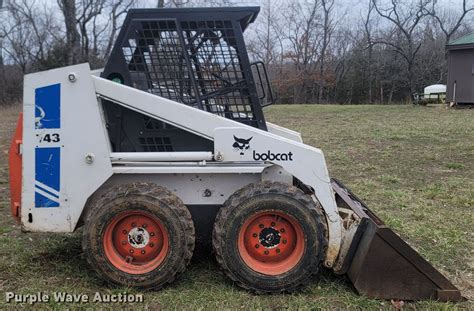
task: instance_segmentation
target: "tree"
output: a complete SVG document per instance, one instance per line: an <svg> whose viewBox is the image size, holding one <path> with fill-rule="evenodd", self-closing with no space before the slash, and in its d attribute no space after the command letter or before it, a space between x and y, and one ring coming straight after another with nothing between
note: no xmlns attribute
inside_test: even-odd
<svg viewBox="0 0 474 311"><path fill-rule="evenodd" d="M56 40L55 33L58 32L57 22L52 11L41 2L36 2L24 0L11 0L7 2L2 15L2 22L0 25L0 34L2 42L0 73L0 102L15 102L21 98L22 76L27 72L49 69L49 62L51 55L51 48Z"/></svg>
<svg viewBox="0 0 474 311"><path fill-rule="evenodd" d="M474 8L473 0L460 0L457 7L443 5L435 0L368 0L360 15L354 12L351 2L337 2L333 0L261 0L261 11L259 17L245 32L248 50L252 58L264 61L279 101L285 103L347 103L400 102L417 89L432 83L444 83L446 78L446 63L444 45L455 36L473 29L468 22ZM21 97L21 76L26 73L88 61L93 69L102 66L111 53L124 18L129 8L150 4L161 7L228 6L247 3L242 0L56 0L58 5L52 6L45 0L8 0L0 24L0 85L0 101L12 95L8 100Z"/></svg>
<svg viewBox="0 0 474 311"><path fill-rule="evenodd" d="M0 83L1 85L5 85L5 72L3 54L3 42L5 35L4 30L0 28ZM5 97L5 89L4 87L0 87L0 103L2 102ZM3 0L0 0L0 17L3 21L3 11L4 13L3 4Z"/></svg>
<svg viewBox="0 0 474 311"><path fill-rule="evenodd" d="M77 24L76 15L77 13L75 0L57 0L59 6L63 14L64 18L65 28L66 32L67 60L68 65L76 64L81 61L81 48L80 35L77 29Z"/></svg>
<svg viewBox="0 0 474 311"><path fill-rule="evenodd" d="M251 26L252 36L249 37L247 46L249 51L255 60L262 60L268 68L270 64L275 65L281 65L281 58L284 48L282 45L283 38L282 33L281 16L280 12L284 9L270 0L265 0L262 4L259 16L260 18Z"/></svg>
<svg viewBox="0 0 474 311"><path fill-rule="evenodd" d="M89 52L91 51L95 54L92 56L97 56L97 42L99 34L107 27L101 28L97 25L97 17L101 14L105 4L105 0L80 0L76 6L76 22L79 27L80 35L81 56L81 60L85 61L89 61ZM94 47L95 48L91 49L91 40ZM90 25L92 22L92 26Z"/></svg>
<svg viewBox="0 0 474 311"><path fill-rule="evenodd" d="M451 40L452 36L458 31L461 26L463 21L470 12L474 11L474 5L467 5L467 0L463 0L462 5L462 9L461 13L456 16L456 14L452 9L448 8L438 8L438 0L433 0L431 8L426 8L426 12L435 19L445 36L445 44L448 44Z"/></svg>
<svg viewBox="0 0 474 311"><path fill-rule="evenodd" d="M190 0L167 0L169 1L162 0L158 0L157 3L157 8L174 7L181 7L185 6L190 3Z"/></svg>
<svg viewBox="0 0 474 311"><path fill-rule="evenodd" d="M284 52L284 58L292 63L292 69L285 78L285 83L292 88L292 99L293 103L310 103L315 96L316 87L319 80L317 66L319 60L321 44L320 36L321 26L318 22L320 19L319 13L321 8L318 0L310 1L295 1L291 3L283 14L285 29L281 29L284 36L286 48Z"/></svg>
<svg viewBox="0 0 474 311"><path fill-rule="evenodd" d="M378 38L375 42L391 46L403 59L406 65L408 85L411 94L415 93L414 66L416 56L421 46L420 42L416 36L421 22L428 14L426 8L431 0L419 0L413 3L408 3L395 0L391 0L391 3L388 7L382 8L377 0L373 0L374 8L378 14L392 24L393 28L390 30L391 34L388 38Z"/></svg>
<svg viewBox="0 0 474 311"><path fill-rule="evenodd" d="M323 11L322 40L320 53L319 68L319 82L318 103L322 103L324 89L325 87L325 74L326 52L328 48L334 28L331 18L332 13L334 5L334 0L321 0L321 6Z"/></svg>
<svg viewBox="0 0 474 311"><path fill-rule="evenodd" d="M121 26L119 23L120 18L125 15L130 7L132 7L134 0L116 0L110 2L108 6L110 10L109 16L108 17L111 25L106 47L105 49L104 56L106 59L109 56L113 47L114 41Z"/></svg>
<svg viewBox="0 0 474 311"><path fill-rule="evenodd" d="M373 49L374 45L373 38L373 31L371 23L372 21L372 14L374 7L372 0L369 1L367 12L363 21L364 29L364 33L367 46L367 59L366 63L368 74L368 103L372 103L373 101L372 86L373 88Z"/></svg>
<svg viewBox="0 0 474 311"><path fill-rule="evenodd" d="M6 54L14 63L18 64L24 73L28 70L37 70L48 69L48 60L50 47L56 39L54 34L59 31L57 26L57 22L53 12L41 3L25 0L11 0L7 2L5 22L1 26L6 45L3 50Z"/></svg>

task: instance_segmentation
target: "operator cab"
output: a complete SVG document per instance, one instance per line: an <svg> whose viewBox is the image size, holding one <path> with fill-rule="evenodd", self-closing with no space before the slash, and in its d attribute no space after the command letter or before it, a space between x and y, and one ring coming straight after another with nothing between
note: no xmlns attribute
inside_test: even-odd
<svg viewBox="0 0 474 311"><path fill-rule="evenodd" d="M236 8L135 9L129 11L108 62L102 74L105 78L245 124L264 130L267 130L262 108L273 103L273 97L267 73L263 62L250 63L243 36L244 31L257 18L259 7L240 7ZM106 100L104 106L109 134L113 150L117 152L204 151L213 151L212 142L208 140L115 104Z"/></svg>

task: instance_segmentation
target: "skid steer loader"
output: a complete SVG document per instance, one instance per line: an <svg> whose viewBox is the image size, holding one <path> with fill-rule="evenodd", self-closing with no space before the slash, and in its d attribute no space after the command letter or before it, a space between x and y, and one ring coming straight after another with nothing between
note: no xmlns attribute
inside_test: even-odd
<svg viewBox="0 0 474 311"><path fill-rule="evenodd" d="M233 8L153 9L135 9L129 11L107 64L103 70L91 71L87 63L26 75L24 82L24 105L10 149L11 213L20 223L24 232L73 232L83 225L83 250L88 261L101 277L112 283L143 288L159 288L171 282L184 271L192 256L196 239L211 240L218 263L226 275L239 286L257 293L292 292L307 284L322 266L350 279L358 293L374 298L411 300L432 299L456 301L461 299L460 291L392 231L359 199L339 181L330 179L322 151L303 143L299 133L265 121L262 107L273 103L273 97L265 68L261 62L250 63L242 34L257 17L259 7Z"/></svg>

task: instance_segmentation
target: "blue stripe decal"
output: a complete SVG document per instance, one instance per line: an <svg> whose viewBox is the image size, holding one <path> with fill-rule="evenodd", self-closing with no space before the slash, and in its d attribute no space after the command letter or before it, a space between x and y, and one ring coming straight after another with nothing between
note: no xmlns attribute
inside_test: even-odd
<svg viewBox="0 0 474 311"><path fill-rule="evenodd" d="M35 207L47 208L50 207L59 207L59 203L51 200L40 194L36 192L35 193ZM39 205L41 206L38 206Z"/></svg>
<svg viewBox="0 0 474 311"><path fill-rule="evenodd" d="M60 147L50 147L46 148L35 148L35 180L59 192L60 190ZM39 208L42 207L59 207L59 203L48 198L36 191L35 194L35 207ZM39 189L49 194L49 193L40 188ZM52 197L56 198L56 194Z"/></svg>
<svg viewBox="0 0 474 311"><path fill-rule="evenodd" d="M35 129L60 129L60 84L55 84L35 89Z"/></svg>
<svg viewBox="0 0 474 311"><path fill-rule="evenodd" d="M35 187L41 191L45 192L46 193L51 196L56 197L54 198L59 198L59 195L52 192L46 189L45 188L38 185L35 185Z"/></svg>

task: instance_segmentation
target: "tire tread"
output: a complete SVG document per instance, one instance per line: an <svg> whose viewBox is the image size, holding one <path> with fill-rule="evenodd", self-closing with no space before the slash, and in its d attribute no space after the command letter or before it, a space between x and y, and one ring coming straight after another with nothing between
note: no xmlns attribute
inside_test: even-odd
<svg viewBox="0 0 474 311"><path fill-rule="evenodd" d="M311 197L298 188L294 186L279 182L265 181L250 184L231 195L218 212L214 226L212 241L213 248L215 253L216 259L223 273L236 284L241 287L256 294L283 293L291 293L299 291L308 285L313 277L317 274L327 248L327 237L328 231L323 210L319 202L314 202ZM310 210L317 222L318 227L322 229L322 233L319 237L319 242L322 247L317 265L307 273L306 277L299 283L290 288L285 288L277 290L264 290L256 286L245 283L239 280L236 276L226 265L222 248L224 233L226 229L226 222L232 210L249 198L259 195L267 194L268 193L290 196L298 201Z"/></svg>

